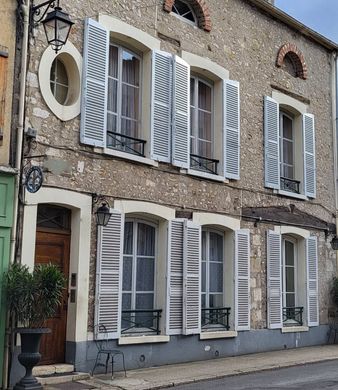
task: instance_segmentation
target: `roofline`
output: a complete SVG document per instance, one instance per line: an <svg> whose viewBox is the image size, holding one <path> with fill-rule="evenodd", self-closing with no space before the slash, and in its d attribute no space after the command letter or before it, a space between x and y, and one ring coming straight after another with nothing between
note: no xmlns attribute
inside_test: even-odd
<svg viewBox="0 0 338 390"><path fill-rule="evenodd" d="M327 49L337 51L338 49L338 45L334 42L315 31L305 25L283 11L269 3L268 1L264 0L249 0L249 2L268 13L272 16L297 30L302 34L312 39L316 42L323 46Z"/></svg>

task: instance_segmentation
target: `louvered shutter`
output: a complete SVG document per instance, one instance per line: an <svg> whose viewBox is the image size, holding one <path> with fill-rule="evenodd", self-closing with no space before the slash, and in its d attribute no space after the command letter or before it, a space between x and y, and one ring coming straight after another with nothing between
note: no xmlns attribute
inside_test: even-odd
<svg viewBox="0 0 338 390"><path fill-rule="evenodd" d="M99 147L104 147L106 143L107 102L108 68L109 38L108 32L102 25L91 19L86 19L85 22L83 62L82 93L80 139L82 143Z"/></svg>
<svg viewBox="0 0 338 390"><path fill-rule="evenodd" d="M167 307L166 330L167 335L182 334L183 323L183 319L183 228L184 220L178 219L169 222L168 237L168 250L167 273Z"/></svg>
<svg viewBox="0 0 338 390"><path fill-rule="evenodd" d="M119 212L114 210L109 222L107 226L98 228L98 246L97 263L96 286L95 324L96 338L100 339L105 338L105 334L99 332L99 325L104 325L108 334L108 338L117 338L120 336L121 320L121 316L122 260L123 242L124 220L123 215Z"/></svg>
<svg viewBox="0 0 338 390"><path fill-rule="evenodd" d="M240 229L235 232L235 301L236 305L235 310L235 322L236 330L250 330L250 232L246 229Z"/></svg>
<svg viewBox="0 0 338 390"><path fill-rule="evenodd" d="M268 327L272 329L282 328L282 289L281 266L281 235L273 231L267 231L267 280L268 284L267 288L268 302Z"/></svg>
<svg viewBox="0 0 338 390"><path fill-rule="evenodd" d="M265 95L264 102L264 115L265 157L265 186L271 188L276 189L280 189L280 168L279 145L279 106L278 102L271 98Z"/></svg>
<svg viewBox="0 0 338 390"><path fill-rule="evenodd" d="M184 228L183 235L184 239L183 252L183 334L187 335L200 333L201 329L201 259L201 231L200 226L186 220L184 223Z"/></svg>
<svg viewBox="0 0 338 390"><path fill-rule="evenodd" d="M304 181L305 195L312 198L316 198L316 173L315 150L315 137L314 116L311 114L303 114L303 134L304 156Z"/></svg>
<svg viewBox="0 0 338 390"><path fill-rule="evenodd" d="M167 162L171 162L171 131L172 109L172 86L173 74L172 55L162 51L153 50L152 55L152 79L151 114L151 158L160 161Z"/></svg>
<svg viewBox="0 0 338 390"><path fill-rule="evenodd" d="M190 65L176 55L174 61L174 83L173 106L173 134L172 143L173 147L172 160L173 165L184 168L189 168L190 152Z"/></svg>
<svg viewBox="0 0 338 390"><path fill-rule="evenodd" d="M224 80L223 89L224 95L223 99L224 113L223 135L224 141L224 173L226 178L240 180L240 104L239 83L236 81L228 80Z"/></svg>
<svg viewBox="0 0 338 390"><path fill-rule="evenodd" d="M306 249L307 271L307 301L308 305L307 309L308 313L308 326L318 326L319 324L318 294L318 266L317 243L317 237L313 236L306 239Z"/></svg>

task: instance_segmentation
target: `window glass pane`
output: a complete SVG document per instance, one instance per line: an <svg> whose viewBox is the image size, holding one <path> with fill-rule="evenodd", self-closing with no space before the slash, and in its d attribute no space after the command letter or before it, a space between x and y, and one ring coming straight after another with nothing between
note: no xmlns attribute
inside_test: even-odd
<svg viewBox="0 0 338 390"><path fill-rule="evenodd" d="M116 129L117 117L115 114L108 113L107 116L107 131L109 131L116 132L117 128ZM112 142L114 137L108 135L108 141L107 139L108 145L112 144Z"/></svg>
<svg viewBox="0 0 338 390"><path fill-rule="evenodd" d="M109 78L108 81L108 100L107 109L112 112L117 113L117 90L118 82L115 80Z"/></svg>
<svg viewBox="0 0 338 390"><path fill-rule="evenodd" d="M210 263L209 266L209 291L212 292L223 292L223 263Z"/></svg>
<svg viewBox="0 0 338 390"><path fill-rule="evenodd" d="M122 56L122 81L129 84L136 86L139 86L140 64L140 60L132 54L126 51L123 51Z"/></svg>
<svg viewBox="0 0 338 390"><path fill-rule="evenodd" d="M133 120L121 118L121 134L131 137L136 138L138 138L138 122L137 122ZM121 137L120 136L121 141L123 141L126 145L130 145L134 150L138 150L139 145L135 145L133 140L129 140L125 138ZM132 153L132 151L128 149L127 151Z"/></svg>
<svg viewBox="0 0 338 390"><path fill-rule="evenodd" d="M288 117L284 115L283 116L283 137L287 139L292 140L293 139L292 128L292 120Z"/></svg>
<svg viewBox="0 0 338 390"><path fill-rule="evenodd" d="M210 247L209 251L210 261L216 261L223 262L223 236L219 234L212 232L210 232Z"/></svg>
<svg viewBox="0 0 338 390"><path fill-rule="evenodd" d="M286 267L285 271L286 277L286 292L295 292L295 272L294 267Z"/></svg>
<svg viewBox="0 0 338 390"><path fill-rule="evenodd" d="M55 62L55 70L56 68L55 75L55 81L60 84L67 85L68 85L68 77L65 65L64 64L61 60L56 59L54 62Z"/></svg>
<svg viewBox="0 0 338 390"><path fill-rule="evenodd" d="M286 307L295 307L295 294L286 294Z"/></svg>
<svg viewBox="0 0 338 390"><path fill-rule="evenodd" d="M155 228L149 225L142 223L138 223L137 249L137 255L154 256L155 254Z"/></svg>
<svg viewBox="0 0 338 390"><path fill-rule="evenodd" d="M283 171L282 175L287 178L289 179L293 179L294 177L293 171L294 172L293 166L291 166L283 164L282 167L282 173Z"/></svg>
<svg viewBox="0 0 338 390"><path fill-rule="evenodd" d="M221 294L210 294L209 299L209 306L210 308L223 307L223 295Z"/></svg>
<svg viewBox="0 0 338 390"><path fill-rule="evenodd" d="M122 287L123 291L131 291L132 289L132 258L128 257L124 257L123 262L123 282Z"/></svg>
<svg viewBox="0 0 338 390"><path fill-rule="evenodd" d="M211 141L212 136L211 133L211 115L212 114L201 111L199 111L198 114L198 125L199 123L198 130L198 137L202 139Z"/></svg>
<svg viewBox="0 0 338 390"><path fill-rule="evenodd" d="M130 310L131 308L131 293L123 293L122 296L122 310Z"/></svg>
<svg viewBox="0 0 338 390"><path fill-rule="evenodd" d="M205 308L206 306L206 295L204 294L202 294L201 299L201 304L202 308Z"/></svg>
<svg viewBox="0 0 338 390"><path fill-rule="evenodd" d="M209 142L198 140L198 148L197 155L208 158L212 158L212 146L210 142ZM203 169L203 167L200 168Z"/></svg>
<svg viewBox="0 0 338 390"><path fill-rule="evenodd" d="M136 290L138 291L153 291L154 289L154 259L142 258L138 258L137 261L137 267Z"/></svg>
<svg viewBox="0 0 338 390"><path fill-rule="evenodd" d="M203 81L198 81L198 108L209 111L211 111L212 94L211 91L212 91L211 87L202 82Z"/></svg>
<svg viewBox="0 0 338 390"><path fill-rule="evenodd" d="M202 260L206 260L206 245L207 237L207 233L206 231L202 231Z"/></svg>
<svg viewBox="0 0 338 390"><path fill-rule="evenodd" d="M285 243L285 264L288 265L294 265L294 244L291 242L286 240Z"/></svg>
<svg viewBox="0 0 338 390"><path fill-rule="evenodd" d="M117 79L118 77L118 48L115 46L111 45L110 47L109 54L109 68L108 72L109 76L113 77Z"/></svg>
<svg viewBox="0 0 338 390"><path fill-rule="evenodd" d="M154 294L152 293L147 293L149 294L143 293L137 293L136 296L136 305L135 309L139 310L144 309L153 309Z"/></svg>
<svg viewBox="0 0 338 390"><path fill-rule="evenodd" d="M283 162L289 164L289 165L293 165L293 142L292 142L288 140L284 140L283 143Z"/></svg>
<svg viewBox="0 0 338 390"><path fill-rule="evenodd" d="M139 117L139 89L131 86L125 85L122 85L122 100L121 113L123 117L127 117L128 118L137 120Z"/></svg>
<svg viewBox="0 0 338 390"><path fill-rule="evenodd" d="M54 92L54 96L57 101L61 104L64 104L66 101L68 94L68 88L69 87L57 84L55 86Z"/></svg>
<svg viewBox="0 0 338 390"><path fill-rule="evenodd" d="M194 100L196 99L194 99L195 85L195 80L196 79L192 78L190 80L190 104L191 106L195 106L196 105Z"/></svg>
<svg viewBox="0 0 338 390"><path fill-rule="evenodd" d="M126 254L132 254L133 250L133 222L125 222L124 233L124 249L123 253Z"/></svg>
<svg viewBox="0 0 338 390"><path fill-rule="evenodd" d="M183 2L179 0L176 0L173 6L172 11L173 12L193 22L195 22L195 19L193 14L191 10L188 5Z"/></svg>
<svg viewBox="0 0 338 390"><path fill-rule="evenodd" d="M203 261L201 265L202 265L202 269L201 286L202 292L206 292L206 262Z"/></svg>

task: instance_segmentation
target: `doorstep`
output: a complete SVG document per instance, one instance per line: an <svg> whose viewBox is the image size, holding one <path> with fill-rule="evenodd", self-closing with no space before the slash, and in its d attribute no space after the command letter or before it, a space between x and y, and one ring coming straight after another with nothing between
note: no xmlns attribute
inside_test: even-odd
<svg viewBox="0 0 338 390"><path fill-rule="evenodd" d="M70 373L56 373L52 375L40 376L36 376L36 378L43 386L48 385L52 385L64 383L80 381L81 380L85 380L90 378L90 374L88 373L74 372Z"/></svg>
<svg viewBox="0 0 338 390"><path fill-rule="evenodd" d="M33 375L36 376L43 376L56 374L63 373L70 373L74 372L74 365L70 364L53 364L51 365L43 365L37 366L33 368Z"/></svg>

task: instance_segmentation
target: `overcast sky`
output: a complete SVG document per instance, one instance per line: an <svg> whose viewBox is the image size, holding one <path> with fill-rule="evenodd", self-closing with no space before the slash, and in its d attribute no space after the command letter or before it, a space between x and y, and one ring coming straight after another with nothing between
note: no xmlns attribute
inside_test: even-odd
<svg viewBox="0 0 338 390"><path fill-rule="evenodd" d="M276 6L311 28L337 43L338 43L338 0L275 0L275 4Z"/></svg>

